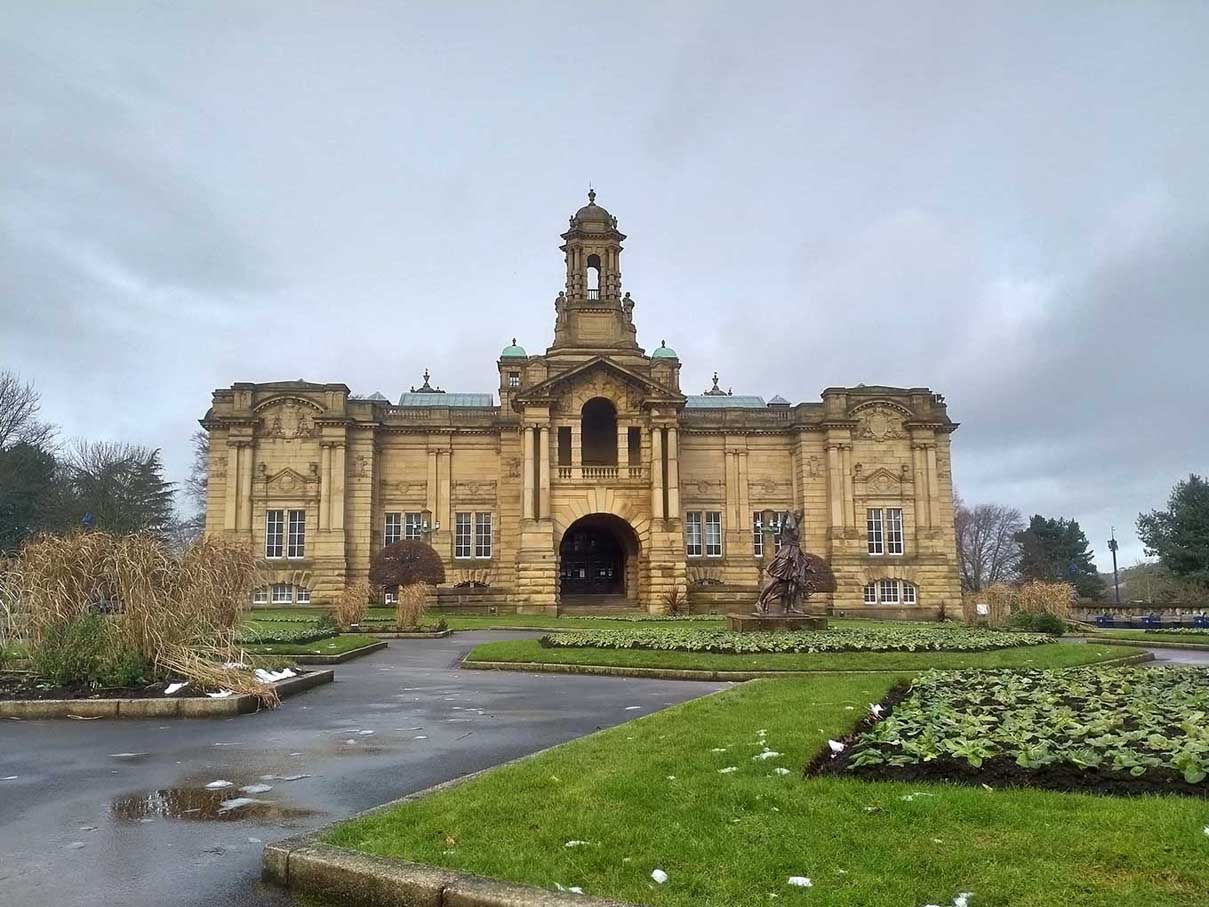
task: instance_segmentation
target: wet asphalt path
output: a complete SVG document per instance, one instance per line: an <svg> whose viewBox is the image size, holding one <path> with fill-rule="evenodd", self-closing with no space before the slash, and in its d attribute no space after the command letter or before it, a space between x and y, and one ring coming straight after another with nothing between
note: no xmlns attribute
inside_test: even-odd
<svg viewBox="0 0 1209 907"><path fill-rule="evenodd" d="M392 640L389 649L335 668L337 681L284 701L278 710L226 720L129 721L0 721L0 780L0 808L0 905L16 907L95 905L286 905L290 899L258 882L262 845L427 787L722 688L725 684L457 670L458 659L477 643L534 634L480 631L459 633L443 640ZM212 818L223 799L247 795L266 801ZM239 786L268 783L273 790L245 795ZM225 791L207 791L203 786L218 779L233 782ZM262 775L300 776L297 780L262 779Z"/></svg>

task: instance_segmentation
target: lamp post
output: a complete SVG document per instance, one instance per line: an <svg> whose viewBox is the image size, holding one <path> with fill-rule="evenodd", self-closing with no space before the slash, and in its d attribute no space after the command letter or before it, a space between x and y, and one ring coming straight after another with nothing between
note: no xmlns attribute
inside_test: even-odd
<svg viewBox="0 0 1209 907"><path fill-rule="evenodd" d="M439 530L440 526L439 521L434 523L432 511L428 510L421 511L421 525L420 530L427 544L432 545L431 538L433 533Z"/></svg>
<svg viewBox="0 0 1209 907"><path fill-rule="evenodd" d="M1117 556L1118 544L1115 538L1115 526L1110 531L1110 538L1108 546L1112 554L1114 581L1114 595L1116 604L1120 605L1119 584L1119 579L1117 561Z"/></svg>

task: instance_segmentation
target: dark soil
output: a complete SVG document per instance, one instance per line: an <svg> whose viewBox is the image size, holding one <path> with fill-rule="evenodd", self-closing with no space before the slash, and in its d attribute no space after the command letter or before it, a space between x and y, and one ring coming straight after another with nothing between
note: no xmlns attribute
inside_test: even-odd
<svg viewBox="0 0 1209 907"><path fill-rule="evenodd" d="M167 685L174 681L163 681L144 686L121 688L110 688L94 687L83 684L64 686L53 686L31 674L0 674L0 700L66 700L180 698L201 696L207 691L191 684L168 697L165 692ZM298 675L304 673L295 669Z"/></svg>
<svg viewBox="0 0 1209 907"><path fill-rule="evenodd" d="M1030 788L1054 791L1133 796L1151 794L1177 794L1209 799L1209 783L1189 784L1180 773L1167 769L1151 769L1139 778L1123 772L1092 768L1081 768L1072 764L1053 764L1033 769L1022 768L1009 756L992 757L976 768L965 761L944 757L928 762L902 766L879 765L849 768L848 764L854 755L852 744L877 721L867 714L842 740L847 746L841 754L834 756L826 745L807 765L804 773L807 777L821 775L887 782L945 782L996 788ZM883 701L883 718L888 717L894 707L908 696L911 688L906 684L894 687Z"/></svg>

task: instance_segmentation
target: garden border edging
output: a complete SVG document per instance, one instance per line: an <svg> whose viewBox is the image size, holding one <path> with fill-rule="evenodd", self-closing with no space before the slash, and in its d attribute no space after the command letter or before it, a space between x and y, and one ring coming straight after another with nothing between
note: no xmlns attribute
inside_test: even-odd
<svg viewBox="0 0 1209 907"><path fill-rule="evenodd" d="M654 679L724 682L729 681L739 682L757 679L793 677L808 677L824 674L893 674L912 673L921 669L906 668L896 669L823 669L808 671L713 671L707 670L634 667L562 663L487 661L472 661L467 657L461 661L460 668L476 670L491 670L565 674L581 674ZM1143 663L1155 660L1154 653L1142 651L1135 654L1079 665L1072 665L1054 669L1063 670L1092 666L1116 666ZM977 670L977 668L960 668L952 670Z"/></svg>
<svg viewBox="0 0 1209 907"><path fill-rule="evenodd" d="M228 718L261 710L261 704L257 696L245 694L220 699L205 697L168 697L136 699L24 700L0 701L0 717L27 720L82 718L164 719L175 718ZM273 686L279 698L284 699L334 680L334 672L319 670L277 682Z"/></svg>

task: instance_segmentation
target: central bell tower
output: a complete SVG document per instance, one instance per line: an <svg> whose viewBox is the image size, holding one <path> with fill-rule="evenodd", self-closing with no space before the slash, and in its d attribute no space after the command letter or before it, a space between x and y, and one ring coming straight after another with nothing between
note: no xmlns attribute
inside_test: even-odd
<svg viewBox="0 0 1209 907"><path fill-rule="evenodd" d="M566 269L565 288L555 301L556 318L554 343L548 352L619 350L642 352L637 343L632 314L634 303L630 296L621 292L620 256L626 236L617 229L617 218L595 202L596 192L590 189L587 203L571 217L568 231L562 235Z"/></svg>

